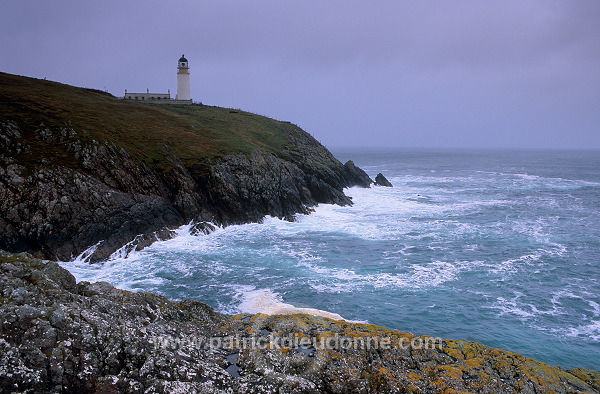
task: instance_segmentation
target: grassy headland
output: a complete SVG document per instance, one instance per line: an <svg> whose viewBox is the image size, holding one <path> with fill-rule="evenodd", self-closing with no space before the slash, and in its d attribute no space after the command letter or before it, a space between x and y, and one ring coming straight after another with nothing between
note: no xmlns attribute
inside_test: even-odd
<svg viewBox="0 0 600 394"><path fill-rule="evenodd" d="M296 126L244 111L196 104L192 105L166 105L150 104L120 99L99 90L79 88L55 82L0 73L0 120L18 123L23 131L41 127L58 128L72 128L78 131L78 140L110 140L136 157L150 163L169 165L165 160L168 155L175 155L185 162L201 158L220 157L235 153L248 153L256 148L275 154L281 153L286 144L285 131ZM40 140L27 155L33 161L40 157L56 157L57 161L68 156L59 145L50 146Z"/></svg>
<svg viewBox="0 0 600 394"><path fill-rule="evenodd" d="M68 258L101 241L104 247L95 253L103 258L138 235L172 228L193 221L211 221L222 225L260 220L266 215L290 219L297 213L307 213L310 207L320 203L350 204L350 199L343 194L342 188L357 185L368 187L371 178L351 163L343 165L315 139L295 125L239 110L200 105L161 105L124 100L98 90L75 87L54 82L0 73L0 187L0 198L6 202L0 205L0 247L15 252L26 251L49 258Z"/></svg>

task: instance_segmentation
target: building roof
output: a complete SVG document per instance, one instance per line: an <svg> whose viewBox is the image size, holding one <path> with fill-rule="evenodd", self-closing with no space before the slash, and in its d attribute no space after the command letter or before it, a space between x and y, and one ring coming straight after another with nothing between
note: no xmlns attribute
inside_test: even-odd
<svg viewBox="0 0 600 394"><path fill-rule="evenodd" d="M183 54L179 60L179 62L188 62L188 61Z"/></svg>

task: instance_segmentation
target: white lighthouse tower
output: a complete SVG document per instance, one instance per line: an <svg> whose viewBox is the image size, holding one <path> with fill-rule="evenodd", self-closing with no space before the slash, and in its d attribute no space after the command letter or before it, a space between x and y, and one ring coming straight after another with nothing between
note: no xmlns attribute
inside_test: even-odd
<svg viewBox="0 0 600 394"><path fill-rule="evenodd" d="M183 54L178 62L177 85L178 86L177 91L176 100L191 100L190 89L190 78L188 61Z"/></svg>

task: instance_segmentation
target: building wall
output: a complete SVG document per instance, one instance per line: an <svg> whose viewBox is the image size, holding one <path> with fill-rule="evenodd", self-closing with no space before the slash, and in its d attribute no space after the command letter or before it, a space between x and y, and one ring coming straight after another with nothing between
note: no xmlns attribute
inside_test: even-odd
<svg viewBox="0 0 600 394"><path fill-rule="evenodd" d="M154 104L163 104L182 105L186 105L193 104L193 102L190 98L190 100L183 100L171 99L169 100L148 100L142 101L143 103Z"/></svg>
<svg viewBox="0 0 600 394"><path fill-rule="evenodd" d="M124 97L124 99L130 100L147 101L153 101L170 100L170 94L154 93L131 93L127 92Z"/></svg>

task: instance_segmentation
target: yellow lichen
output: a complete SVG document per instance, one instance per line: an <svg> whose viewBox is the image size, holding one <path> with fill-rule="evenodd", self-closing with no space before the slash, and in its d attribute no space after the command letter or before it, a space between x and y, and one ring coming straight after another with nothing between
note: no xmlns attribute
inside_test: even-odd
<svg viewBox="0 0 600 394"><path fill-rule="evenodd" d="M465 361L464 363L467 367L475 369L477 368L481 368L483 366L484 360L484 359L480 357L475 357L477 358L472 358Z"/></svg>
<svg viewBox="0 0 600 394"><path fill-rule="evenodd" d="M420 380L424 380L424 377L413 372L409 372L408 375L408 379L412 381Z"/></svg>

